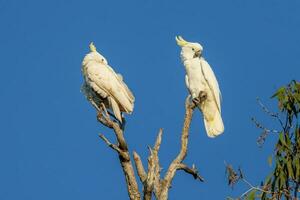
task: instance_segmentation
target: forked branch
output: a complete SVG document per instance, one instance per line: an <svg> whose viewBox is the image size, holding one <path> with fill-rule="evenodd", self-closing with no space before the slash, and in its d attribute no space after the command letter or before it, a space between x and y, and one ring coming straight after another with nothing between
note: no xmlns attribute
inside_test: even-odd
<svg viewBox="0 0 300 200"><path fill-rule="evenodd" d="M171 185L171 183L175 175L176 171L181 169L182 165L181 165L187 154L188 146L187 148L188 143L189 131L194 109L195 107L194 103L190 103L190 97L189 95L186 99L185 106L185 114L184 121L181 138L181 147L179 152L177 156L172 162L169 167L163 180L162 181L161 190L159 195L159 199L162 200L167 200L168 198L168 192Z"/></svg>
<svg viewBox="0 0 300 200"><path fill-rule="evenodd" d="M190 96L188 96L185 103L185 114L183 127L181 135L181 147L179 153L169 166L163 179L161 179L161 166L160 166L158 153L161 145L163 131L160 129L154 145L153 147L149 147L148 168L146 172L139 154L133 151L134 160L138 176L143 185L143 200L151 200L154 193L156 199L163 200L168 200L168 194L171 183L175 175L177 170L182 170L187 173L192 175L196 179L203 181L203 180L195 166L189 167L185 164L183 162L187 154L189 131L194 109L196 107L194 103L190 101ZM100 123L114 131L116 137L117 143L115 144L110 141L102 134L98 136L112 149L117 152L123 172L125 176L128 193L131 200L140 200L141 196L139 191L130 156L127 143L124 137L123 130L124 124L120 124L106 109L104 104L100 104L94 101L94 99L87 95L88 99L96 109L98 113L97 119Z"/></svg>
<svg viewBox="0 0 300 200"><path fill-rule="evenodd" d="M103 106L99 109L97 117L98 121L107 127L113 129L118 143L116 144L111 143L104 135L100 134L99 137L110 147L117 152L119 156L119 160L123 170L123 172L125 176L128 193L129 196L131 200L140 200L140 193L138 189L138 186L134 172L134 171L130 157L130 155L126 141L124 137L123 131L119 122L111 120L110 116L106 110L105 106Z"/></svg>

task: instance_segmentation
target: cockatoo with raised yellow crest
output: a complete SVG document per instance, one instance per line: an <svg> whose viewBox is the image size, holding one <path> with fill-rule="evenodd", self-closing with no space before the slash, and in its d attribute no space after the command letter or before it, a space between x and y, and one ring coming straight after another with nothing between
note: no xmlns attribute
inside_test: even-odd
<svg viewBox="0 0 300 200"><path fill-rule="evenodd" d="M192 99L196 104L202 113L203 115L205 128L208 136L210 137L214 137L224 132L224 127L221 115L221 95L219 87L218 82L213 71L210 66L207 62L202 55L203 47L198 43L188 42L184 40L181 36L176 36L176 40L177 44L181 47L181 59L184 65L186 72L185 79L186 85L191 95Z"/></svg>
<svg viewBox="0 0 300 200"><path fill-rule="evenodd" d="M99 108L101 103L107 108L112 110L116 118L122 123L122 116L121 111L129 114L133 111L135 98L132 93L124 82L122 76L118 74L109 66L107 61L101 54L97 52L96 48L92 42L90 45L90 51L84 58L82 64L82 71L84 78L85 82L82 89L88 98L92 98L93 101Z"/></svg>

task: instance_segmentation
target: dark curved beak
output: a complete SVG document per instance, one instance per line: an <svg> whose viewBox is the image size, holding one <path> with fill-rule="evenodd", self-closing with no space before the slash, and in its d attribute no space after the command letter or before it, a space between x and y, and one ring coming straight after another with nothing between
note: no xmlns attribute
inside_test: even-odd
<svg viewBox="0 0 300 200"><path fill-rule="evenodd" d="M196 51L194 55L194 58L202 56L201 55L201 51L199 50L200 51Z"/></svg>

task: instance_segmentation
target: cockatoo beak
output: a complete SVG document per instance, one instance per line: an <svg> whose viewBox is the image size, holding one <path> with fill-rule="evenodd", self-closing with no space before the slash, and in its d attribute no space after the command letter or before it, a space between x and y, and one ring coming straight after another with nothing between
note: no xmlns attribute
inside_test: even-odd
<svg viewBox="0 0 300 200"><path fill-rule="evenodd" d="M177 45L181 46L181 47L185 46L188 42L184 40L181 36L176 36L175 39L177 43Z"/></svg>
<svg viewBox="0 0 300 200"><path fill-rule="evenodd" d="M194 57L194 58L202 56L201 55L201 50L199 50L195 52Z"/></svg>

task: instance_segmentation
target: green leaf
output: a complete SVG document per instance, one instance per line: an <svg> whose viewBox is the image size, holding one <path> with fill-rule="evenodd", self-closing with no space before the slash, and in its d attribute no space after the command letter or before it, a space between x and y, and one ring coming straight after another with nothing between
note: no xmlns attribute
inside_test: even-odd
<svg viewBox="0 0 300 200"><path fill-rule="evenodd" d="M290 105L291 104L286 104L286 109L289 111L293 110L292 109Z"/></svg>
<svg viewBox="0 0 300 200"><path fill-rule="evenodd" d="M279 190L282 190L284 187L286 180L286 178L283 172L281 172L279 178Z"/></svg>
<svg viewBox="0 0 300 200"><path fill-rule="evenodd" d="M286 143L284 139L283 132L280 132L279 137L279 141L280 141L282 145L286 146Z"/></svg>
<svg viewBox="0 0 300 200"><path fill-rule="evenodd" d="M278 89L271 97L272 98L273 98L282 94L285 92L285 87L282 87Z"/></svg>
<svg viewBox="0 0 300 200"><path fill-rule="evenodd" d="M264 184L265 186L271 183L273 175L273 173L272 173L268 175L265 180Z"/></svg>
<svg viewBox="0 0 300 200"><path fill-rule="evenodd" d="M252 190L247 196L247 200L255 200L255 198L256 190Z"/></svg>
<svg viewBox="0 0 300 200"><path fill-rule="evenodd" d="M300 102L300 93L296 93L298 94L295 94L295 98L298 103Z"/></svg>
<svg viewBox="0 0 300 200"><path fill-rule="evenodd" d="M289 150L292 149L291 145L292 147L291 141L288 134L286 134L285 137L286 145L288 146L286 146Z"/></svg>
<svg viewBox="0 0 300 200"><path fill-rule="evenodd" d="M294 175L292 165L292 160L289 160L287 163L287 165L288 177L294 179Z"/></svg>
<svg viewBox="0 0 300 200"><path fill-rule="evenodd" d="M262 192L261 200L266 200L266 193L264 192Z"/></svg>
<svg viewBox="0 0 300 200"><path fill-rule="evenodd" d="M274 171L274 175L275 177L279 177L280 173L282 170L282 168L279 160L277 158L276 163L276 167Z"/></svg>
<svg viewBox="0 0 300 200"><path fill-rule="evenodd" d="M271 190L273 193L275 190L277 185L278 185L279 178L278 180L278 178L275 174L275 177L272 183Z"/></svg>
<svg viewBox="0 0 300 200"><path fill-rule="evenodd" d="M298 158L296 158L295 166L296 176L296 177L300 177L300 159Z"/></svg>

